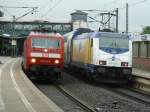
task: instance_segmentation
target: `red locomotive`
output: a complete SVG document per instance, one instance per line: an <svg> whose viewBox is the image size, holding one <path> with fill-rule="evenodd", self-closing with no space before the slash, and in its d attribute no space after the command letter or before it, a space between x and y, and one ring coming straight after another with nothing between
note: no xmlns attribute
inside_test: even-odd
<svg viewBox="0 0 150 112"><path fill-rule="evenodd" d="M23 63L22 64L24 70L27 74L29 77L33 76L37 78L40 77L53 78L51 77L60 78L61 76L61 71L64 66L64 40L63 36L62 36L58 34L48 34L33 32L31 32L27 38L24 43L24 44Z"/></svg>

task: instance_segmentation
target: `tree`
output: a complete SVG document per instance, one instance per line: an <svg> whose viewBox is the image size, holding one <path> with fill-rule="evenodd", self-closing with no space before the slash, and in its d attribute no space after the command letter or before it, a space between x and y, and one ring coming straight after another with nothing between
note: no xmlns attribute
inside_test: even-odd
<svg viewBox="0 0 150 112"><path fill-rule="evenodd" d="M150 26L147 26L143 28L142 34L150 34Z"/></svg>
<svg viewBox="0 0 150 112"><path fill-rule="evenodd" d="M4 15L4 14L1 10L0 12L0 17L3 17Z"/></svg>

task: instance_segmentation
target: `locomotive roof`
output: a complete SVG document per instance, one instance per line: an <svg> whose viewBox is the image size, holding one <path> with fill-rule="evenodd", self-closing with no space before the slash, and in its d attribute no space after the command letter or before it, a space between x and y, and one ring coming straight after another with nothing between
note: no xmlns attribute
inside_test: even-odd
<svg viewBox="0 0 150 112"><path fill-rule="evenodd" d="M92 30L88 28L79 28L75 30L64 35L64 37L68 38L65 36L68 35L72 35L73 37L74 39L74 37L83 33L87 33L92 32Z"/></svg>
<svg viewBox="0 0 150 112"><path fill-rule="evenodd" d="M112 37L121 38L119 37L126 38L126 37L130 38L130 35L128 34L119 33L109 32L103 32L95 31L97 32L84 33L75 37L74 39L88 38L98 38L108 36L108 37Z"/></svg>
<svg viewBox="0 0 150 112"><path fill-rule="evenodd" d="M63 36L58 33L45 33L35 32L31 32L28 37L31 36L38 36L36 37L40 36L44 37L44 36L48 37L47 36L59 37L61 37Z"/></svg>

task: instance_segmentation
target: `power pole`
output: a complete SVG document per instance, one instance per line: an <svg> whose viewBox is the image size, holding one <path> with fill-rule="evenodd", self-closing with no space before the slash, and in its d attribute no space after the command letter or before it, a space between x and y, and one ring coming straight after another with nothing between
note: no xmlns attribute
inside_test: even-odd
<svg viewBox="0 0 150 112"><path fill-rule="evenodd" d="M97 22L101 24L102 29L112 29L112 31L118 32L118 8L117 8L114 10L108 11L104 10L106 11L102 10L79 10L81 11L96 12L101 12L97 14L96 13L95 17L87 16L94 21L89 21L92 22L96 21L94 22ZM116 22L115 20L115 26L113 27L111 26L112 18L115 18ZM96 19L96 16L97 18L98 16L102 18Z"/></svg>
<svg viewBox="0 0 150 112"><path fill-rule="evenodd" d="M126 33L128 33L128 19L129 17L128 16L129 12L128 7L128 3L126 3Z"/></svg>
<svg viewBox="0 0 150 112"><path fill-rule="evenodd" d="M118 8L116 8L116 32L118 32Z"/></svg>
<svg viewBox="0 0 150 112"><path fill-rule="evenodd" d="M12 27L12 39L11 43L12 47L12 54L11 52L12 57L15 57L16 55L16 44L15 31L15 16L13 16Z"/></svg>

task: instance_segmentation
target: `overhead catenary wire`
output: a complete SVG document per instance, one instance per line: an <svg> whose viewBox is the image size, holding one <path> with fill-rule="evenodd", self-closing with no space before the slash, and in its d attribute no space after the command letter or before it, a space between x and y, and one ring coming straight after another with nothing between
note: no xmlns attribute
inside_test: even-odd
<svg viewBox="0 0 150 112"><path fill-rule="evenodd" d="M149 0L141 0L136 2L135 2L131 4L129 3L128 2L129 6L130 7L135 7L135 6L143 3ZM126 6L118 8L120 10L122 10L126 8Z"/></svg>
<svg viewBox="0 0 150 112"><path fill-rule="evenodd" d="M112 0L112 1L104 4L104 6L109 5L115 4L116 3L120 1L121 0Z"/></svg>
<svg viewBox="0 0 150 112"><path fill-rule="evenodd" d="M111 12L115 10L106 10L94 9L89 9L87 10L82 10L82 11L95 12L95 11L100 12ZM109 5L115 4L116 3L120 1L121 0L112 0L112 1L104 4L104 6ZM74 10L79 11L77 9ZM81 10L80 9L80 11L81 11Z"/></svg>
<svg viewBox="0 0 150 112"><path fill-rule="evenodd" d="M92 17L88 16L89 18L99 23L103 24L102 21L100 21Z"/></svg>
<svg viewBox="0 0 150 112"><path fill-rule="evenodd" d="M13 16L13 14L6 10L6 9L2 7L0 8L11 16Z"/></svg>
<svg viewBox="0 0 150 112"><path fill-rule="evenodd" d="M63 0L60 0L56 2L53 6L49 8L47 12L41 17L43 17L47 16L47 14L60 4L62 1Z"/></svg>
<svg viewBox="0 0 150 112"><path fill-rule="evenodd" d="M52 0L48 0L48 1L42 4L40 8L41 9L47 8L49 5L51 1L52 3Z"/></svg>
<svg viewBox="0 0 150 112"><path fill-rule="evenodd" d="M106 7L113 5L115 5L121 0L113 0L109 2L103 4L103 8L106 9Z"/></svg>
<svg viewBox="0 0 150 112"><path fill-rule="evenodd" d="M23 8L28 9L30 9L28 8L32 9L32 10L28 12L17 18L15 19L17 20L29 14L30 13L31 13L37 9L39 7L29 7L21 6L23 7L10 6L4 6L0 5L0 9L1 8L6 11L6 12L12 16L14 16L14 15L10 13L10 12L5 9L8 8L16 8L14 9L19 8L25 9Z"/></svg>
<svg viewBox="0 0 150 112"><path fill-rule="evenodd" d="M36 8L32 8L32 10L28 12L17 18L16 17L16 21L22 18L23 17L24 17L30 13L31 13L37 9L39 7L34 7Z"/></svg>
<svg viewBox="0 0 150 112"><path fill-rule="evenodd" d="M0 5L1 8L36 8L34 7L28 7L24 6L20 7L14 6L6 6Z"/></svg>
<svg viewBox="0 0 150 112"><path fill-rule="evenodd" d="M39 8L39 10L44 10L49 7L48 6L50 7L52 4L53 3L49 3L54 1L52 0L48 0L48 1L42 4L41 5ZM40 12L38 13L42 16L39 17L42 17L44 15L40 14ZM43 12L44 12L45 11L43 11Z"/></svg>
<svg viewBox="0 0 150 112"><path fill-rule="evenodd" d="M142 0L137 2L136 2L132 4L128 4L131 6L136 6L137 5L145 2L149 0Z"/></svg>
<svg viewBox="0 0 150 112"><path fill-rule="evenodd" d="M12 6L8 6L0 5L0 9L1 8L5 11L10 15L13 16L13 14L12 14L8 11L5 9L8 8L6 9L11 8L17 9L15 8L28 9L32 9L30 8L35 9L39 8L37 7L28 7L24 6L20 7Z"/></svg>

